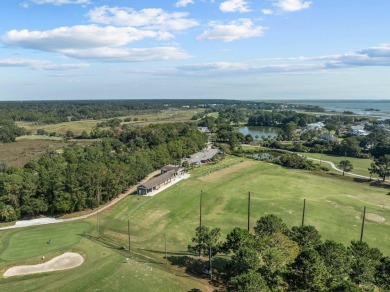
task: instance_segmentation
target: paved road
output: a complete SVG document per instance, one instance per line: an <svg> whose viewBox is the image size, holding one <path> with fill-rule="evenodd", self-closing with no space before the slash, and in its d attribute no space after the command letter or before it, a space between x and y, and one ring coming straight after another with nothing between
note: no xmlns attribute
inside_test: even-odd
<svg viewBox="0 0 390 292"><path fill-rule="evenodd" d="M132 186L132 187L128 189L128 190L106 204L99 209L85 215L70 218L64 219L56 219L50 218L50 219L46 221L38 222L31 221L30 225L28 221L23 221L23 225L14 225L3 227L0 228L0 230L4 230L20 228L31 226L35 226L42 225L60 223L74 221L88 218L97 214L97 212L101 212L112 206L125 197L132 193L136 191L137 186ZM148 175L145 179L140 182L142 183L148 180L152 177L160 173L160 170L156 170Z"/></svg>

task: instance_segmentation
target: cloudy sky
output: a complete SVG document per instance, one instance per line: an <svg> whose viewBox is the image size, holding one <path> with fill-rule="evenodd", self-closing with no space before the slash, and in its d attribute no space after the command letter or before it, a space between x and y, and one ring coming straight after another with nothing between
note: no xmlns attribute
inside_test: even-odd
<svg viewBox="0 0 390 292"><path fill-rule="evenodd" d="M0 100L61 99L223 98L228 99L255 99L259 100L278 99L390 99L390 0L384 0L134 0L0 0Z"/></svg>

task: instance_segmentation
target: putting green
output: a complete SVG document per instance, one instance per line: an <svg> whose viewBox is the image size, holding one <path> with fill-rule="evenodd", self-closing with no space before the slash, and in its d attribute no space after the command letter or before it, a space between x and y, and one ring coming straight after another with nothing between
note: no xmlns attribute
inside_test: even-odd
<svg viewBox="0 0 390 292"><path fill-rule="evenodd" d="M12 233L8 236L2 239L3 244L0 256L1 259L7 261L13 261L25 259L36 256L42 256L49 252L65 248L79 242L84 231L89 231L90 225L84 222L71 222L73 223L61 224L55 224L24 228Z"/></svg>

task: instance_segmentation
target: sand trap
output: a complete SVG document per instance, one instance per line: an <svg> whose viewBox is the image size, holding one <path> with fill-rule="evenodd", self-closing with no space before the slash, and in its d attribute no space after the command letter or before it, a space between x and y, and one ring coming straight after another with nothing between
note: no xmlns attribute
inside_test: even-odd
<svg viewBox="0 0 390 292"><path fill-rule="evenodd" d="M385 218L377 214L373 213L366 213L366 220L373 221L371 222L376 222L380 223L385 221Z"/></svg>
<svg viewBox="0 0 390 292"><path fill-rule="evenodd" d="M30 265L17 266L10 268L4 273L4 277L32 274L56 271L70 269L80 266L84 260L82 256L77 253L67 252L50 260L42 264Z"/></svg>

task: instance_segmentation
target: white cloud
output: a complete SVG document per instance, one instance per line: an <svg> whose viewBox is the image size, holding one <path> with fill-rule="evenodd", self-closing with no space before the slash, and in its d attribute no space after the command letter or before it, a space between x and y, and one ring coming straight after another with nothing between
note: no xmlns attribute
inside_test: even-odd
<svg viewBox="0 0 390 292"><path fill-rule="evenodd" d="M164 47L142 48L109 48L97 48L89 50L85 50L71 49L64 51L64 54L69 57L75 58L84 59L95 61L108 62L135 62L154 61L169 60L186 59L191 57L190 55L184 52L177 48L173 47Z"/></svg>
<svg viewBox="0 0 390 292"><path fill-rule="evenodd" d="M178 7L185 7L190 4L194 4L194 1L192 0L180 0L176 2L175 6Z"/></svg>
<svg viewBox="0 0 390 292"><path fill-rule="evenodd" d="M49 4L56 5L73 4L89 4L91 3L90 0L30 0L31 3L38 4Z"/></svg>
<svg viewBox="0 0 390 292"><path fill-rule="evenodd" d="M149 38L158 39L156 40L172 38L169 32L157 32L149 30L141 30L130 27L111 27L113 26L102 27L95 25L63 27L47 31L12 30L7 33L1 38L6 45L52 52L61 53L68 57L93 60L105 62L133 62L144 61L167 60L189 58L188 54L175 47L130 48L126 47L129 43Z"/></svg>
<svg viewBox="0 0 390 292"><path fill-rule="evenodd" d="M390 44L385 44L377 47L373 47L350 53L339 55L331 55L311 57L275 58L261 59L248 62L216 62L196 64L191 64L177 67L173 70L161 70L149 73L153 74L183 76L201 77L216 76L224 77L225 76L275 74L302 74L325 73L334 72L339 69L352 68L380 66L390 66Z"/></svg>
<svg viewBox="0 0 390 292"><path fill-rule="evenodd" d="M264 15L269 15L273 14L273 11L269 9L263 9L261 10Z"/></svg>
<svg viewBox="0 0 390 292"><path fill-rule="evenodd" d="M296 72L309 71L321 69L324 69L324 66L320 64L298 64L300 65L292 64L270 64L262 65L264 64L244 63L218 62L210 63L182 66L176 68L177 71L186 74L194 74L194 73L202 75L237 74L256 74L275 73Z"/></svg>
<svg viewBox="0 0 390 292"><path fill-rule="evenodd" d="M233 21L228 24L222 24L218 22L210 22L209 25L212 29L204 31L201 35L197 37L197 40L220 40L228 42L244 38L258 37L263 35L265 28L261 26L255 26L253 22L249 19L240 19Z"/></svg>
<svg viewBox="0 0 390 292"><path fill-rule="evenodd" d="M281 9L282 11L287 12L294 12L309 8L310 7L312 3L311 1L301 0L277 0L273 5Z"/></svg>
<svg viewBox="0 0 390 292"><path fill-rule="evenodd" d="M24 59L0 59L0 67L25 67L36 70L71 70L88 68L90 64L77 63L79 64L54 64L51 62L46 60Z"/></svg>
<svg viewBox="0 0 390 292"><path fill-rule="evenodd" d="M229 1L222 2L219 7L222 12L240 12L242 13L251 11L248 6L248 3L244 0L227 0Z"/></svg>
<svg viewBox="0 0 390 292"><path fill-rule="evenodd" d="M149 29L172 30L184 30L199 25L197 21L187 18L188 13L179 12L169 13L159 8L149 8L136 11L131 8L121 8L117 7L101 6L93 9L88 12L88 16L91 22L121 26L144 27Z"/></svg>
<svg viewBox="0 0 390 292"><path fill-rule="evenodd" d="M390 57L390 44L385 44L377 47L373 47L359 51L360 54L366 54L367 56L374 57Z"/></svg>
<svg viewBox="0 0 390 292"><path fill-rule="evenodd" d="M102 27L95 25L80 25L69 27L62 27L46 31L12 30L3 35L2 39L5 44L12 46L56 52L61 52L67 49L74 48L85 49L99 47L111 46L116 47L125 45L131 42L139 41L148 38L152 38L160 40L166 40L172 37L169 33L163 32L157 32L149 30L141 30L130 27L114 27L112 26Z"/></svg>

